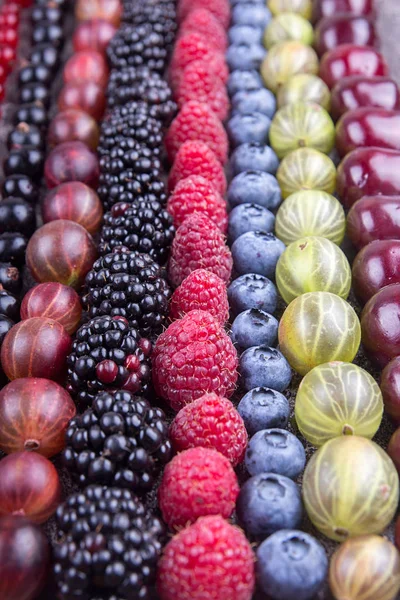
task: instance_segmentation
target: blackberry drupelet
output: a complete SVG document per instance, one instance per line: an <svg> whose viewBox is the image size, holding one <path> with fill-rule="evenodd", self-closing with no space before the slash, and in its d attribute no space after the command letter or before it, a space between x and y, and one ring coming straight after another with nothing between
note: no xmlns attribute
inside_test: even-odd
<svg viewBox="0 0 400 600"><path fill-rule="evenodd" d="M163 36L155 32L149 23L138 25L130 25L125 23L121 25L117 32L110 42L107 49L107 55L111 68L119 68L131 65L137 67L146 65L152 70L162 74L165 70L168 53L165 47Z"/></svg>
<svg viewBox="0 0 400 600"><path fill-rule="evenodd" d="M98 194L103 203L105 210L109 210L116 202L132 202L144 195L151 194L162 203L166 203L166 191L164 182L160 178L161 163L158 157L154 156L154 152L146 146L131 139L118 140L118 146L113 148L108 154L101 157L100 162L100 176Z"/></svg>
<svg viewBox="0 0 400 600"><path fill-rule="evenodd" d="M170 460L172 453L171 443L168 438L168 425L163 411L159 408L152 408L148 401L125 391L117 391L113 393L104 392L97 395L93 402L92 407L70 421L66 434L66 447L63 453L63 464L75 475L82 486L94 483L117 486L130 489L136 493L147 493L154 485L155 479L165 463Z"/></svg>
<svg viewBox="0 0 400 600"><path fill-rule="evenodd" d="M76 333L71 352L68 358L68 389L83 405L90 405L97 393L101 391L123 389L136 393L146 393L150 384L151 374L149 357L152 349L149 340L140 337L138 331L130 326L127 320L123 317L101 316L90 320L81 326Z"/></svg>
<svg viewBox="0 0 400 600"><path fill-rule="evenodd" d="M113 252L97 259L93 265L92 270L87 274L85 282L87 292L83 298L83 304L87 306L88 313L91 318L97 317L102 315L121 316L128 320L131 326L138 330L143 335L148 336L160 332L168 312L168 302L170 295L170 290L161 267L147 254L132 252L123 248L116 248Z"/></svg>
<svg viewBox="0 0 400 600"><path fill-rule="evenodd" d="M100 254L106 254L113 251L117 246L123 246L131 250L136 250L150 255L158 264L162 265L166 263L175 231L172 217L157 200L145 199L132 204L124 203L115 204L110 211L104 215L104 224L102 228L99 249Z"/></svg>
<svg viewBox="0 0 400 600"><path fill-rule="evenodd" d="M167 82L157 73L144 66L138 68L129 66L119 69L112 70L109 79L107 91L109 109L110 108L128 103L132 105L134 101L137 105L148 104L150 116L160 119L165 126L169 125L175 115L177 110L177 106L172 97L172 92Z"/></svg>
<svg viewBox="0 0 400 600"><path fill-rule="evenodd" d="M162 2L158 0L143 0L140 2L133 2L130 0L123 1L123 10L122 21L134 25L141 25L145 23L150 23L154 31L163 37L165 47L169 50L175 39L177 28L177 23L175 2L168 1Z"/></svg>
<svg viewBox="0 0 400 600"><path fill-rule="evenodd" d="M58 541L54 543L54 573L58 588L58 597L62 600L128 600L134 598L145 600L150 598L150 588L154 582L158 558L160 554L165 534L164 526L158 518L142 504L136 496L129 490L96 485L91 485L82 492L72 494L57 510L56 517L58 528Z"/></svg>

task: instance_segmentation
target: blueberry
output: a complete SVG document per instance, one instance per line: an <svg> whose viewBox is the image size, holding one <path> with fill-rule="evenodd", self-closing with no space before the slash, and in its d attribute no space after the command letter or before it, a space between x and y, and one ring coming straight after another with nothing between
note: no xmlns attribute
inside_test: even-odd
<svg viewBox="0 0 400 600"><path fill-rule="evenodd" d="M245 394L239 403L237 409L243 420L250 436L263 429L274 428L284 428L287 426L290 414L290 408L289 403L285 396L279 392L265 387L259 387L251 390Z"/></svg>
<svg viewBox="0 0 400 600"><path fill-rule="evenodd" d="M228 236L231 244L233 242L244 233L251 231L257 231L272 232L274 228L275 220L273 213L259 205L253 204L242 204L237 206L230 212L229 217Z"/></svg>
<svg viewBox="0 0 400 600"><path fill-rule="evenodd" d="M242 90L238 92L233 96L231 106L233 114L239 113L242 114L257 112L264 114L270 118L272 118L276 111L276 102L275 97L270 90L263 88L258 89L248 90Z"/></svg>
<svg viewBox="0 0 400 600"><path fill-rule="evenodd" d="M267 116L260 113L253 113L249 114L236 114L228 121L226 127L230 142L232 147L236 147L247 142L257 142L263 144L267 143L271 121Z"/></svg>
<svg viewBox="0 0 400 600"><path fill-rule="evenodd" d="M247 274L238 278L231 283L228 288L228 298L231 311L235 316L248 309L255 308L261 309L268 313L273 313L276 309L278 297L275 285L268 278L255 274Z"/></svg>
<svg viewBox="0 0 400 600"><path fill-rule="evenodd" d="M259 69L262 61L263 61L266 55L266 49L259 43L252 42L243 42L230 45L226 53L226 60L230 71L241 70Z"/></svg>
<svg viewBox="0 0 400 600"><path fill-rule="evenodd" d="M303 471L305 466L306 458L304 447L296 436L286 430L277 428L273 428L259 431L253 435L248 444L245 457L245 464L250 475L255 475L268 472L286 476L292 479L296 478Z"/></svg>
<svg viewBox="0 0 400 600"><path fill-rule="evenodd" d="M250 537L262 540L271 534L279 530L297 527L302 519L303 510L301 496L299 488L291 479L277 474L269 473L261 473L247 480L241 489L237 499L236 510L239 522Z"/></svg>
<svg viewBox="0 0 400 600"><path fill-rule="evenodd" d="M291 530L283 530L273 534L257 548L257 575L260 588L270 598L274 600L309 600L315 596L322 586L327 576L328 562L324 549L321 544L310 535L301 531Z"/></svg>
<svg viewBox="0 0 400 600"><path fill-rule="evenodd" d="M266 346L254 346L247 349L240 357L240 364L241 384L244 390L248 391L256 387L268 387L281 392L289 386L292 375L291 369L289 364L281 352L277 349Z"/></svg>
<svg viewBox="0 0 400 600"><path fill-rule="evenodd" d="M271 19L272 15L267 7L257 3L247 2L245 3L238 3L232 10L232 24L235 25L239 24L256 26L263 30Z"/></svg>
<svg viewBox="0 0 400 600"><path fill-rule="evenodd" d="M241 352L251 347L264 345L269 346L274 346L277 340L278 328L279 323L276 318L262 310L252 308L239 314L233 322L231 332L231 338L233 342Z"/></svg>
<svg viewBox="0 0 400 600"><path fill-rule="evenodd" d="M227 196L229 204L231 208L244 203L250 203L257 204L271 210L277 209L281 202L281 191L277 180L272 174L260 171L254 171L252 170L243 172L234 177L230 184Z"/></svg>
<svg viewBox="0 0 400 600"><path fill-rule="evenodd" d="M232 72L228 78L227 87L228 92L230 97L231 97L239 91L244 90L252 90L259 89L263 87L263 82L259 73L255 70L238 70Z"/></svg>
<svg viewBox="0 0 400 600"><path fill-rule="evenodd" d="M232 154L230 161L231 172L233 176L245 171L252 170L261 171L275 174L279 166L279 159L271 147L267 145L253 142L254 143L243 143L236 148Z"/></svg>
<svg viewBox="0 0 400 600"><path fill-rule="evenodd" d="M230 4L232 7L237 5L238 4L258 4L265 5L265 0L230 0Z"/></svg>
<svg viewBox="0 0 400 600"><path fill-rule="evenodd" d="M229 29L228 34L229 44L237 44L246 43L250 40L254 43L262 43L263 39L263 30L259 27L247 25L235 25Z"/></svg>
<svg viewBox="0 0 400 600"><path fill-rule="evenodd" d="M239 274L244 274L252 272L260 274L270 278L274 277L277 263L279 258L286 248L284 243L271 233L265 233L261 231L251 231L243 234L235 240L232 246L232 254L235 271Z"/></svg>

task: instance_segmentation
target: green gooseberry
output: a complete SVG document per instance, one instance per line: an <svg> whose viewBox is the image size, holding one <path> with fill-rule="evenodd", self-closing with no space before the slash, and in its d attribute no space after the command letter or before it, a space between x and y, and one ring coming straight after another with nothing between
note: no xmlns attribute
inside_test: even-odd
<svg viewBox="0 0 400 600"><path fill-rule="evenodd" d="M284 84L280 88L277 95L277 104L279 109L286 105L301 102L310 102L321 105L325 110L329 111L331 98L330 90L324 81L316 75L305 73L299 73L291 78Z"/></svg>
<svg viewBox="0 0 400 600"><path fill-rule="evenodd" d="M356 365L345 362L331 362L314 367L302 380L297 393L295 407L295 418L300 431L305 438L313 445L319 447L331 439L343 435L356 435L371 439L377 431L381 423L383 412L383 401L380 389L373 377L366 371Z"/></svg>
<svg viewBox="0 0 400 600"><path fill-rule="evenodd" d="M296 13L285 12L277 15L270 22L266 28L264 34L264 44L267 49L269 49L274 45L281 42L291 40L296 40L307 45L312 45L314 40L314 31L310 22L300 15Z"/></svg>
<svg viewBox="0 0 400 600"><path fill-rule="evenodd" d="M281 190L282 195L284 199L293 193L304 190L317 190L324 191L330 194L334 192L336 185L336 169L334 163L327 155L312 148L300 148L289 153L281 162L277 172L277 177Z"/></svg>
<svg viewBox="0 0 400 600"><path fill-rule="evenodd" d="M303 376L318 365L337 360L347 362L352 362L359 348L361 337L361 329L359 320L353 308L344 300L338 296L328 292L319 291L303 294L292 301L286 309L280 321L278 332L280 349L294 370Z"/></svg>
<svg viewBox="0 0 400 600"><path fill-rule="evenodd" d="M275 230L276 236L287 245L301 238L308 236L321 236L340 246L344 238L346 227L345 213L343 207L335 197L325 192L316 190L307 191L301 191L291 194L281 205L276 215Z"/></svg>
<svg viewBox="0 0 400 600"><path fill-rule="evenodd" d="M313 12L312 0L268 0L267 5L273 15L277 15L284 12L293 12L301 15L306 19L311 20Z"/></svg>
<svg viewBox="0 0 400 600"><path fill-rule="evenodd" d="M345 255L337 245L322 237L305 237L290 244L279 258L276 269L276 282L281 295L288 304L297 297L307 292L322 291L330 292L346 299L350 291L352 275L349 263Z"/></svg>
<svg viewBox="0 0 400 600"><path fill-rule="evenodd" d="M391 521L396 511L399 499L399 483L397 471L389 456L375 443L363 437L355 436L341 436L330 440L325 444L312 456L304 472L302 492L305 508L311 521L320 532L335 541L344 541L348 538L368 534L381 533Z"/></svg>
<svg viewBox="0 0 400 600"><path fill-rule="evenodd" d="M295 40L282 42L275 45L270 49L261 66L261 72L265 85L272 91L276 93L281 85L298 73L306 73L317 74L319 69L318 56L312 47Z"/></svg>

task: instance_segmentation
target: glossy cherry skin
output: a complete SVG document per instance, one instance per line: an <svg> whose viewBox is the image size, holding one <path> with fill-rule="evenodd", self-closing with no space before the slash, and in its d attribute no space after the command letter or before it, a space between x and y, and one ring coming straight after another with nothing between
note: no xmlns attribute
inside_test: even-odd
<svg viewBox="0 0 400 600"><path fill-rule="evenodd" d="M62 325L51 319L35 317L17 323L6 335L1 348L1 362L4 372L10 380L26 377L39 377L59 381L63 380L66 369L66 362L71 346L71 338Z"/></svg>
<svg viewBox="0 0 400 600"><path fill-rule="evenodd" d="M26 293L21 304L21 321L33 317L43 317L52 319L60 323L70 335L76 331L80 323L82 312L82 307L79 296L73 288L56 282L42 283L34 287Z"/></svg>
<svg viewBox="0 0 400 600"><path fill-rule="evenodd" d="M387 448L387 452L390 457L395 465L400 475L400 427L392 435ZM398 526L396 523L396 545L399 541L398 532Z"/></svg>
<svg viewBox="0 0 400 600"><path fill-rule="evenodd" d="M95 119L85 112L77 109L69 109L60 112L53 118L49 126L48 139L50 146L55 146L62 143L70 141L80 141L86 144L94 152L97 148L99 140L99 128Z"/></svg>
<svg viewBox="0 0 400 600"><path fill-rule="evenodd" d="M393 79L384 76L376 77L354 76L350 76L342 79L333 87L331 94L331 112L332 116L335 120L348 111L363 107L375 107L390 110L400 110L400 96L399 89L396 83Z"/></svg>
<svg viewBox="0 0 400 600"><path fill-rule="evenodd" d="M74 51L89 50L95 50L104 54L109 43L116 31L116 27L111 23L103 19L94 19L80 23L76 29L73 38Z"/></svg>
<svg viewBox="0 0 400 600"><path fill-rule="evenodd" d="M60 144L53 149L48 156L45 163L44 172L47 188L53 188L64 182L79 181L84 183L96 189L98 183L99 175L99 165L97 156L83 143L78 141L72 141Z"/></svg>
<svg viewBox="0 0 400 600"><path fill-rule="evenodd" d="M318 24L315 31L315 40L314 45L320 57L326 52L344 44L352 44L372 46L375 44L375 31L371 19L366 17L348 14L340 14L323 18Z"/></svg>
<svg viewBox="0 0 400 600"><path fill-rule="evenodd" d="M34 451L48 458L58 454L65 446L65 435L69 422L76 415L76 406L68 392L59 385L51 380L40 378L23 378L14 380L5 386L0 392L0 417L2 425L0 429L0 449L7 454L23 451Z"/></svg>
<svg viewBox="0 0 400 600"><path fill-rule="evenodd" d="M122 2L119 0L77 0L75 11L76 17L78 21L85 21L93 19L104 19L111 23L116 27L119 27L122 13Z"/></svg>
<svg viewBox="0 0 400 600"><path fill-rule="evenodd" d="M352 151L343 159L338 168L337 175L337 192L342 203L346 208L350 208L357 200L366 195L375 195L380 194L389 196L400 195L400 152L394 150L375 148L360 148Z"/></svg>
<svg viewBox="0 0 400 600"><path fill-rule="evenodd" d="M66 63L63 72L64 83L85 82L92 81L103 87L107 85L109 73L108 65L104 57L101 53L94 50L83 50L74 54Z"/></svg>
<svg viewBox="0 0 400 600"><path fill-rule="evenodd" d="M34 233L29 242L26 253L26 262L35 280L41 283L53 281L79 289L83 282L87 273L92 267L97 255L96 246L92 237L82 226L72 221L59 219L45 224Z"/></svg>
<svg viewBox="0 0 400 600"><path fill-rule="evenodd" d="M335 15L339 13L349 13L355 15L369 15L373 13L373 4L374 0L314 0L313 11L315 20L320 20L321 18Z"/></svg>
<svg viewBox="0 0 400 600"><path fill-rule="evenodd" d="M368 355L375 364L383 369L392 359L400 354L400 284L396 283L385 287L375 294L364 307L361 317L362 343Z"/></svg>
<svg viewBox="0 0 400 600"><path fill-rule="evenodd" d="M0 520L0 598L11 600L33 600L37 598L46 580L50 565L50 552L48 540L41 528L22 516L3 516Z"/></svg>
<svg viewBox="0 0 400 600"><path fill-rule="evenodd" d="M347 217L347 234L355 247L360 249L375 240L400 240L400 196L389 196L378 195L374 196L366 196L357 201L350 210Z"/></svg>
<svg viewBox="0 0 400 600"><path fill-rule="evenodd" d="M23 451L10 454L0 461L0 515L20 515L28 518L35 523L41 524L48 520L54 513L61 500L61 486L57 472L53 464L46 458L34 452Z"/></svg>
<svg viewBox="0 0 400 600"><path fill-rule="evenodd" d="M357 255L353 263L352 270L352 282L355 293L361 304L365 303L382 288L393 283L400 283L400 240L375 240L363 248Z"/></svg>
<svg viewBox="0 0 400 600"><path fill-rule="evenodd" d="M106 105L106 98L105 91L103 87L94 82L71 82L63 86L58 97L58 107L60 111L71 108L80 109L92 116L97 121L101 119L104 113Z"/></svg>
<svg viewBox="0 0 400 600"><path fill-rule="evenodd" d="M336 146L341 158L356 148L372 146L380 148L386 148L400 151L400 111L390 111L386 109L371 107L363 107L348 112L343 115L338 122L336 128Z"/></svg>
<svg viewBox="0 0 400 600"><path fill-rule="evenodd" d="M393 420L400 424L400 355L389 362L382 372L380 384L381 392L382 392L385 410Z"/></svg>
<svg viewBox="0 0 400 600"><path fill-rule="evenodd" d="M348 44L344 44L324 54L321 61L319 74L326 84L331 88L343 78L353 75L362 75L370 77L388 75L388 67L386 62L382 55L374 49L367 46Z"/></svg>
<svg viewBox="0 0 400 600"><path fill-rule="evenodd" d="M81 225L91 234L95 234L99 229L101 225L103 216L103 210L101 202L96 192L88 186L80 182L70 182L59 185L48 193L43 200L42 210L43 221L46 223L54 220L63 219L73 221Z"/></svg>

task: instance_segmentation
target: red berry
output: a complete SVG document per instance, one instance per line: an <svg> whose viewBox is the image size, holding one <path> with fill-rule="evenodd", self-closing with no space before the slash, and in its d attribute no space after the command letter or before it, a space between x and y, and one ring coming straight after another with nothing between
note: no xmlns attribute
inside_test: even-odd
<svg viewBox="0 0 400 600"><path fill-rule="evenodd" d="M8 71L7 70L3 65L0 65L0 84L4 84L7 78Z"/></svg>
<svg viewBox="0 0 400 600"><path fill-rule="evenodd" d="M153 379L156 391L160 396L167 400L171 407L176 411L208 392L213 392L226 397L230 397L234 391L237 379L238 356L231 340L222 327L212 315L205 311L199 310L192 310L181 319L174 322L159 336L155 345L152 358L153 370Z"/></svg>
<svg viewBox="0 0 400 600"><path fill-rule="evenodd" d="M232 255L225 243L225 238L221 232L207 216L199 214L195 214L188 217L177 230L173 243L169 265L169 278L174 286L178 286L193 270L203 268L217 274L226 284L230 280L232 268Z"/></svg>
<svg viewBox="0 0 400 600"><path fill-rule="evenodd" d="M211 182L217 191L223 195L226 191L227 185L226 177L223 169L215 154L204 142L198 141L188 141L181 146L176 156L169 176L168 183L169 190L172 191L180 180L192 175L200 175Z"/></svg>
<svg viewBox="0 0 400 600"><path fill-rule="evenodd" d="M243 532L230 524L219 515L203 517L190 526L178 533L167 545L159 562L157 588L161 600L251 600L255 584L255 559L252 549Z"/></svg>
<svg viewBox="0 0 400 600"><path fill-rule="evenodd" d="M225 200L215 189L211 182L199 175L193 175L182 180L178 183L168 201L167 208L168 212L173 216L175 227L179 227L187 217L195 213L199 213L205 215L211 219L224 234L227 231L228 219Z"/></svg>
<svg viewBox="0 0 400 600"><path fill-rule="evenodd" d="M236 475L228 459L214 449L198 447L189 449L177 455L167 465L158 492L159 505L165 522L172 528L184 527L189 523L193 523L200 517L210 515L220 515L228 519L233 512L240 487Z"/></svg>
<svg viewBox="0 0 400 600"><path fill-rule="evenodd" d="M8 70L10 70L12 63L14 62L16 57L16 53L15 49L10 46L0 46L0 65L4 67Z"/></svg>
<svg viewBox="0 0 400 600"><path fill-rule="evenodd" d="M194 100L207 104L218 117L222 121L227 118L229 111L230 105L226 87L220 79L215 74L211 72L206 61L194 61L185 68L181 77L176 97L177 102L180 109L187 102Z"/></svg>
<svg viewBox="0 0 400 600"><path fill-rule="evenodd" d="M204 269L199 269L192 272L173 293L170 303L170 315L171 319L176 319L180 318L191 310L205 310L215 317L217 321L223 325L229 319L229 306L225 282L213 273Z"/></svg>
<svg viewBox="0 0 400 600"><path fill-rule="evenodd" d="M213 448L225 456L235 468L243 460L248 440L247 432L242 418L230 400L219 396L213 392L203 396L181 409L175 418L170 429L170 438L176 451L180 451L195 447Z"/></svg>
<svg viewBox="0 0 400 600"><path fill-rule="evenodd" d="M222 164L226 163L228 155L228 140L226 132L222 124L218 118L208 105L195 101L190 101L183 106L175 119L173 120L165 138L165 144L169 160L173 161L181 145L188 140L199 140L205 142L213 151Z"/></svg>
<svg viewBox="0 0 400 600"><path fill-rule="evenodd" d="M230 6L228 0L180 0L178 4L178 19L181 23L191 11L200 8L205 8L211 12L220 22L225 29L228 28L230 21Z"/></svg>
<svg viewBox="0 0 400 600"><path fill-rule="evenodd" d="M2 45L9 46L15 49L17 47L18 43L19 40L17 31L15 29L9 28L8 27L4 29L0 29L0 44Z"/></svg>
<svg viewBox="0 0 400 600"><path fill-rule="evenodd" d="M201 34L206 37L211 44L220 52L225 52L227 48L228 42L227 35L225 30L218 19L206 8L201 7L191 10L180 26L180 34L183 35L189 32L196 32Z"/></svg>

